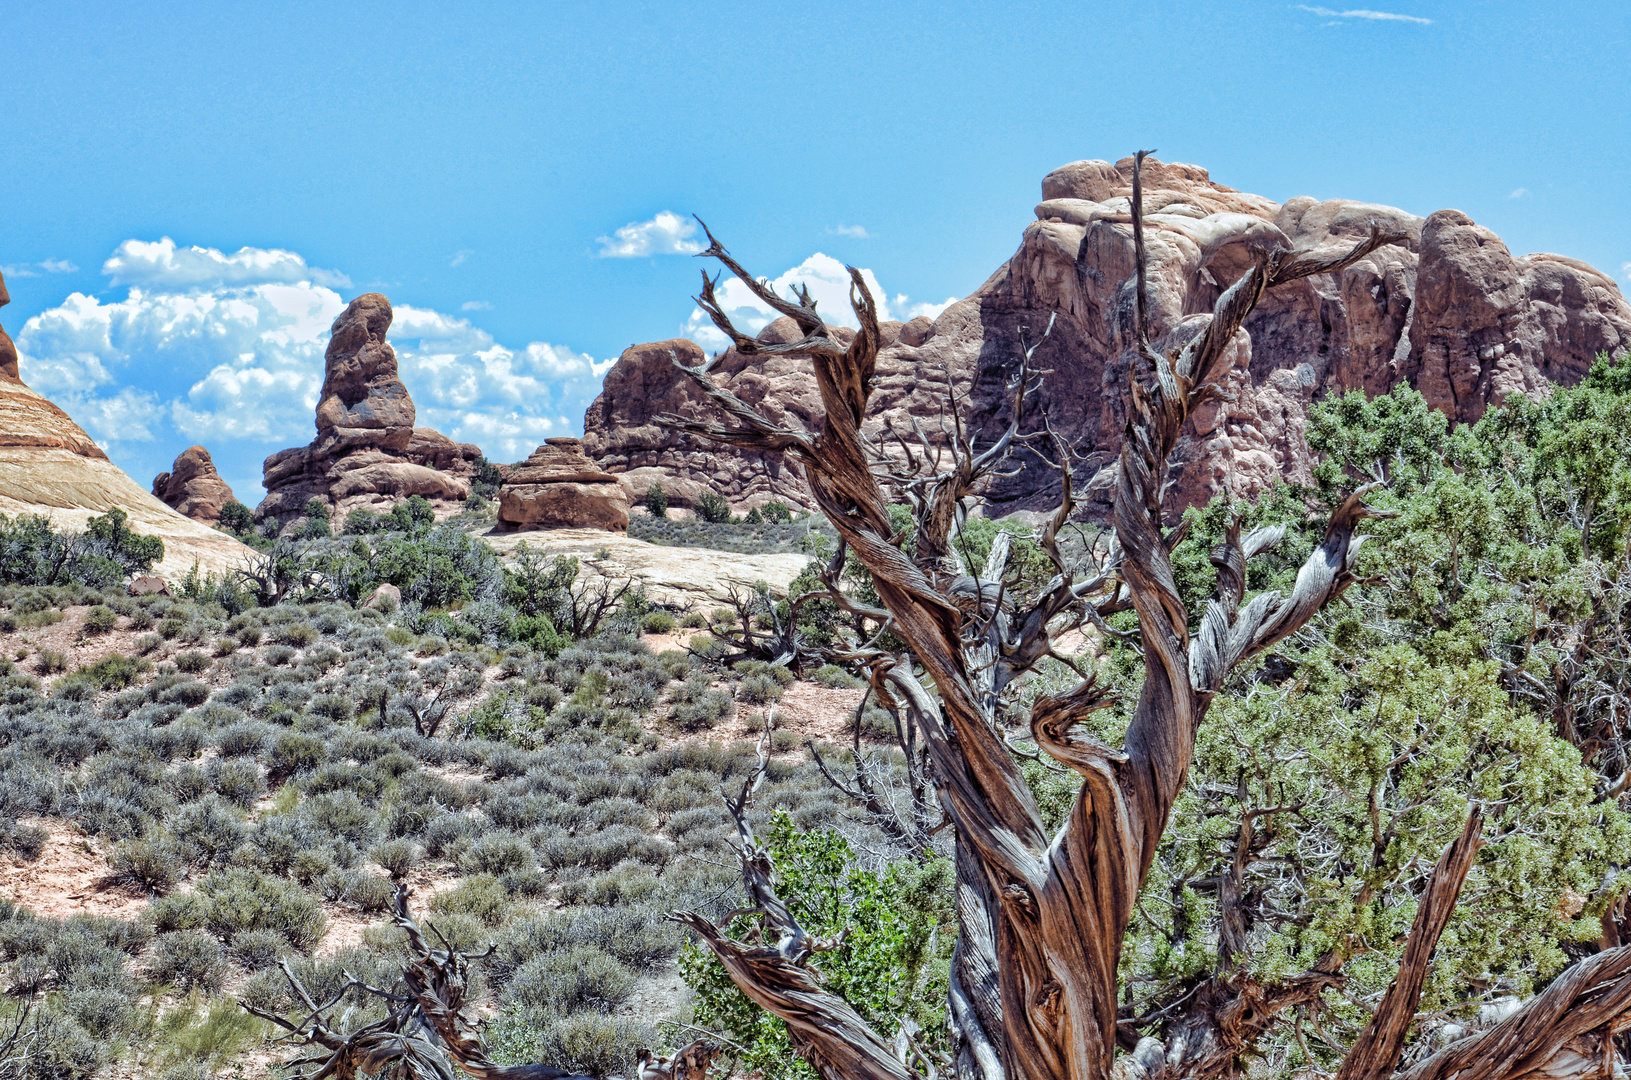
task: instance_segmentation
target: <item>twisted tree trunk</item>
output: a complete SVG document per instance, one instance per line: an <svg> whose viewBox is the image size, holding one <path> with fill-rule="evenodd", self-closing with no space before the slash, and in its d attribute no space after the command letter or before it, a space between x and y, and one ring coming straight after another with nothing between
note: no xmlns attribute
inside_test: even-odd
<svg viewBox="0 0 1631 1080"><path fill-rule="evenodd" d="M909 465L894 464L862 436L879 342L875 305L859 273L852 269L851 302L861 328L847 348L831 335L806 293L784 300L738 265L711 234L709 251L771 308L796 320L805 337L789 344L760 344L731 325L705 272L699 303L742 354L791 353L810 357L826 413L819 434L779 429L710 378L711 367L681 368L734 421L726 426L671 416L666 421L715 441L788 454L801 465L816 502L869 572L895 631L908 642L924 677L889 657L871 656L875 692L916 716L926 737L940 803L956 828L958 941L952 965L950 1016L958 1038L957 1074L970 1080L1102 1080L1110 1073L1118 1038L1118 970L1126 927L1190 764L1199 725L1231 669L1290 635L1351 584L1363 520L1375 515L1356 493L1332 515L1323 542L1302 566L1290 597L1264 593L1243 606L1246 562L1279 542L1282 529L1230 534L1212 554L1218 582L1193 639L1169 558L1179 536L1163 529L1161 500L1170 458L1190 410L1214 395L1226 349L1266 288L1340 269L1399 237L1376 232L1341 254L1270 252L1221 295L1205 330L1170 356L1149 344L1140 179L1135 165L1133 198L1138 364L1131 379L1114 518L1119 554L1102 573L1083 581L1061 556L1055 538L1073 510L1067 448L1052 438L1064 484L1062 501L1040 539L1058 574L1031 608L1012 612L1002 585L1006 545L1000 541L977 578L957 560L954 541L969 498L1017 442L1028 385L1028 352L1016 378L1013 425L999 442L976 455L954 413L953 468L934 472L902 442ZM1137 613L1147 673L1123 745L1118 751L1085 736L1079 726L1109 699L1090 677L1068 692L1036 701L1028 725L1037 747L1081 776L1080 792L1063 828L1051 837L1002 735L999 708L1005 687L1051 651L1050 629L1065 615L1092 619L1130 606ZM701 917L685 916L749 997L787 1020L796 1045L829 1078L919 1076L911 1058L812 982L804 969L814 951L773 893L767 862L744 826L742 856L749 891L781 939L776 949L732 942ZM1223 1076L1277 1013L1340 981L1333 962L1281 987L1215 979L1163 1042L1145 1038L1126 1060L1129 1073L1181 1077ZM1428 960L1477 843L1466 835L1461 849L1441 862L1423 908L1434 912L1385 1006L1390 1020L1370 1037L1345 1080L1389 1073L1409 1028ZM877 472L886 468L912 504L917 525L915 555L907 555L893 529ZM1592 982L1609 1013L1628 1001Z"/></svg>

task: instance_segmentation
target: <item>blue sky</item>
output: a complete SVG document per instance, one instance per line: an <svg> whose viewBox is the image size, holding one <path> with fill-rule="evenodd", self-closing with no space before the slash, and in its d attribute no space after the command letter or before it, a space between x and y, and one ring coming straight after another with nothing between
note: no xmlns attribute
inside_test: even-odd
<svg viewBox="0 0 1631 1080"><path fill-rule="evenodd" d="M422 422L483 445L496 460L519 458L543 437L577 430L607 362L629 344L685 334L699 265L684 254L683 215L698 212L754 270L776 278L799 266L819 278L835 259L871 269L899 315L969 293L1013 252L1046 171L1076 158L1118 158L1140 147L1207 167L1218 181L1280 200L1302 194L1388 203L1422 214L1453 205L1498 232L1516 252L1551 250L1590 261L1626 284L1631 268L1630 16L1626 4L1394 2L1373 10L1276 3L922 4L238 4L12 4L0 44L0 258L13 299L0 318L24 351L24 378L63 404L143 484L189 443L204 441L243 500L258 502L261 457L308 440L328 318L361 290L383 290L400 310L393 334Z"/></svg>

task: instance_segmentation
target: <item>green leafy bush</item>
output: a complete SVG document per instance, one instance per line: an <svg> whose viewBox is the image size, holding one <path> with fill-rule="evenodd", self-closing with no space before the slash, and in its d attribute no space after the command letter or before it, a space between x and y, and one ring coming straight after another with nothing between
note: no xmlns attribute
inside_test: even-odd
<svg viewBox="0 0 1631 1080"><path fill-rule="evenodd" d="M704 490L699 495L694 505L695 512L703 521L716 524L730 522L732 516L729 503L725 498L712 491Z"/></svg>
<svg viewBox="0 0 1631 1080"><path fill-rule="evenodd" d="M644 507L651 516L657 518L666 518L669 504L666 495L660 482L653 482L648 489L644 499Z"/></svg>

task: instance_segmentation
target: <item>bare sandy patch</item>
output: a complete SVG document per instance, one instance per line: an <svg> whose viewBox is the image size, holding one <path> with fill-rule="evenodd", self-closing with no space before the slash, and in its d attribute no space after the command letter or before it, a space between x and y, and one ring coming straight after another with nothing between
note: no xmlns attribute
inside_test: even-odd
<svg viewBox="0 0 1631 1080"><path fill-rule="evenodd" d="M38 916L59 918L84 913L130 919L142 914L148 900L139 894L109 887L105 882L111 870L108 861L92 841L64 822L48 818L27 818L23 823L41 826L50 834L39 859L28 863L12 855L0 859L0 894L25 906Z"/></svg>

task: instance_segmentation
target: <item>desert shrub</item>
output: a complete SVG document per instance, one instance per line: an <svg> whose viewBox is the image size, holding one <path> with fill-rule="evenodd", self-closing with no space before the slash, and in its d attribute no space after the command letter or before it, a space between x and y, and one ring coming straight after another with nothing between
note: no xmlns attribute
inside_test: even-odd
<svg viewBox="0 0 1631 1080"><path fill-rule="evenodd" d="M209 668L211 661L209 657L202 652L191 650L176 653L174 661L178 670L184 673L193 674L201 673Z"/></svg>
<svg viewBox="0 0 1631 1080"><path fill-rule="evenodd" d="M713 524L731 522L731 511L728 501L722 496L712 491L702 491L694 504L695 513L704 521Z"/></svg>
<svg viewBox="0 0 1631 1080"><path fill-rule="evenodd" d="M246 838L248 830L228 802L212 797L202 799L184 807L172 816L168 824L170 833L190 863L204 867L226 860Z"/></svg>
<svg viewBox="0 0 1631 1080"><path fill-rule="evenodd" d="M354 791L324 793L308 798L301 803L296 812L297 817L309 825L316 835L324 837L339 837L352 844L366 843L372 840L378 828L377 815L366 807Z"/></svg>
<svg viewBox="0 0 1631 1080"><path fill-rule="evenodd" d="M218 758L210 762L208 769L211 784L218 795L230 802L246 808L251 806L267 791L267 784L257 763L252 760Z"/></svg>
<svg viewBox="0 0 1631 1080"><path fill-rule="evenodd" d="M501 924L508 912L508 897L495 876L487 873L478 873L465 879L453 889L441 892L432 897L429 906L432 911L444 915L462 914L470 917L489 927Z"/></svg>
<svg viewBox="0 0 1631 1080"><path fill-rule="evenodd" d="M162 692L160 696L160 703L178 703L189 708L205 704L211 693L209 686L202 682L190 680L173 685Z"/></svg>
<svg viewBox="0 0 1631 1080"><path fill-rule="evenodd" d="M309 706L309 711L316 715L338 722L343 722L352 719L356 708L349 698L336 694L320 694L313 698Z"/></svg>
<svg viewBox="0 0 1631 1080"><path fill-rule="evenodd" d="M161 897L150 901L142 916L159 932L198 928L207 925L210 912L210 901L197 892L183 892Z"/></svg>
<svg viewBox="0 0 1631 1080"><path fill-rule="evenodd" d="M317 885L329 901L353 903L367 912L377 912L386 910L391 906L394 896L394 887L390 880L355 869L348 870L334 869L324 875Z"/></svg>
<svg viewBox="0 0 1631 1080"><path fill-rule="evenodd" d="M296 656L296 650L284 644L278 644L268 647L263 654L263 659L269 666L281 666L286 664Z"/></svg>
<svg viewBox="0 0 1631 1080"><path fill-rule="evenodd" d="M254 647L260 644L263 634L261 627L253 623L248 623L241 626L233 632L242 647Z"/></svg>
<svg viewBox="0 0 1631 1080"><path fill-rule="evenodd" d="M393 880L401 880L423 861L425 852L417 843L404 837L398 837L376 845L369 854L370 859L377 865L386 870Z"/></svg>
<svg viewBox="0 0 1631 1080"><path fill-rule="evenodd" d="M97 987L86 987L64 995L63 1002L64 1011L83 1032L99 1040L110 1040L135 1024L137 1016L135 1005L128 993L121 989Z"/></svg>
<svg viewBox="0 0 1631 1080"><path fill-rule="evenodd" d="M524 1009L510 1007L493 1023L489 1043L496 1060L515 1063L546 1061L587 1075L633 1074L637 1049L655 1044L655 1033L650 1027L632 1020L612 1017L589 1011L581 1011L566 1017L540 1021Z"/></svg>
<svg viewBox="0 0 1631 1080"><path fill-rule="evenodd" d="M99 604L90 608L84 618L83 626L86 633L96 635L104 634L116 627L118 619L117 614L108 606Z"/></svg>
<svg viewBox="0 0 1631 1080"><path fill-rule="evenodd" d="M147 663L115 652L89 665L83 666L75 671L71 678L84 681L101 691L120 690L130 686L150 667Z"/></svg>
<svg viewBox="0 0 1631 1080"><path fill-rule="evenodd" d="M705 613L698 611L692 611L684 614L680 621L680 625L685 628L699 629L707 627L709 621Z"/></svg>
<svg viewBox="0 0 1631 1080"><path fill-rule="evenodd" d="M637 979L636 973L594 946L579 944L562 951L535 956L518 967L505 989L504 1000L531 1012L562 1015L586 1008L595 1008L608 1011L624 1003L631 995Z"/></svg>
<svg viewBox="0 0 1631 1080"><path fill-rule="evenodd" d="M424 845L431 856L440 858L446 855L452 848L480 831L481 825L476 819L461 813L445 813L433 819L424 831Z"/></svg>
<svg viewBox="0 0 1631 1080"><path fill-rule="evenodd" d="M280 644L302 648L311 644L317 639L317 631L308 623L302 621L284 624L276 629L274 636L276 641Z"/></svg>
<svg viewBox="0 0 1631 1080"><path fill-rule="evenodd" d="M199 930L181 930L159 935L155 942L153 956L148 967L149 978L154 982L170 984L183 991L198 989L208 992L218 991L224 981L227 969L223 949L215 938Z"/></svg>
<svg viewBox="0 0 1631 1080"><path fill-rule="evenodd" d="M266 743L274 729L264 723L254 722L245 722L232 725L220 733L217 745L223 757L253 756L258 753Z"/></svg>
<svg viewBox="0 0 1631 1080"><path fill-rule="evenodd" d="M626 861L601 874L565 883L560 894L564 903L603 906L621 906L639 902L652 896L658 889L657 877L650 867L636 861Z"/></svg>
<svg viewBox="0 0 1631 1080"><path fill-rule="evenodd" d="M327 759L327 748L323 740L310 735L293 732L282 732L273 740L268 756L268 764L274 773L291 774L314 768Z"/></svg>
<svg viewBox="0 0 1631 1080"><path fill-rule="evenodd" d="M257 972L270 967L284 954L288 947L284 937L275 931L261 930L250 930L235 935L230 950L232 955L243 967L252 972Z"/></svg>
<svg viewBox="0 0 1631 1080"><path fill-rule="evenodd" d="M671 632L675 627L676 621L673 615L662 611L652 611L645 615L641 623L641 628L643 632L651 634L663 634Z"/></svg>
<svg viewBox="0 0 1631 1080"><path fill-rule="evenodd" d="M9 851L25 862L32 862L40 858L49 839L49 832L42 826L0 821L0 850Z"/></svg>
<svg viewBox="0 0 1631 1080"><path fill-rule="evenodd" d="M162 647L164 639L159 633L147 633L139 637L135 643L135 649L139 655L148 655Z"/></svg>
<svg viewBox="0 0 1631 1080"><path fill-rule="evenodd" d="M327 925L321 906L295 884L252 869L233 868L213 872L198 883L197 892L209 902L208 929L229 942L239 933L251 930L268 930L280 933L293 949L304 952L321 940Z"/></svg>
<svg viewBox="0 0 1631 1080"><path fill-rule="evenodd" d="M531 847L514 833L495 832L485 834L464 849L459 858L460 867L465 873L499 875L511 871L529 869L535 864Z"/></svg>
<svg viewBox="0 0 1631 1080"><path fill-rule="evenodd" d="M854 688L864 685L862 681L851 675L842 668L833 664L824 664L813 672L810 677L815 682L824 687L831 689L839 689Z"/></svg>
<svg viewBox="0 0 1631 1080"><path fill-rule="evenodd" d="M183 1005L161 1015L158 1025L163 1041L169 1045L171 1054L184 1059L181 1067L194 1069L187 1080L203 1075L221 1075L220 1071L207 1066L221 1066L240 1057L244 1050L264 1029L264 1024L229 1000L213 997L195 1005L196 998L189 997Z"/></svg>
<svg viewBox="0 0 1631 1080"><path fill-rule="evenodd" d="M139 888L151 894L163 894L173 888L179 879L185 860L181 846L166 834L132 839L121 842L113 850L109 858L112 882Z"/></svg>
<svg viewBox="0 0 1631 1080"><path fill-rule="evenodd" d="M46 648L39 651L34 658L34 665L37 671L46 675L59 673L66 670L68 662L66 654L58 650Z"/></svg>
<svg viewBox="0 0 1631 1080"><path fill-rule="evenodd" d="M691 676L673 692L675 722L685 731L694 731L712 728L731 714L735 704L729 694L711 689L707 673L699 672Z"/></svg>

